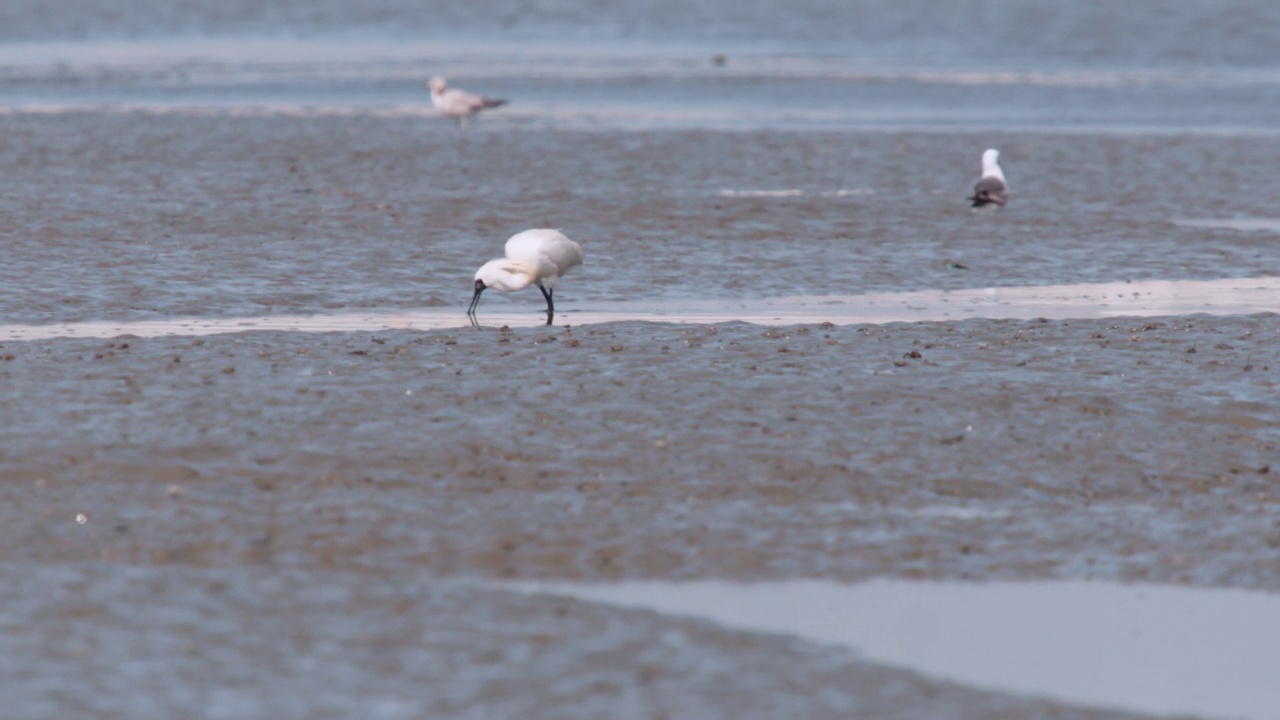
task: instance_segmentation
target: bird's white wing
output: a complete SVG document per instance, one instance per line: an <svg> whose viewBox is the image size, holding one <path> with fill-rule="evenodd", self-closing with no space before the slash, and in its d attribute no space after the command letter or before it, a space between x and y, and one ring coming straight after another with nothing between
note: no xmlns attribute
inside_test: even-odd
<svg viewBox="0 0 1280 720"><path fill-rule="evenodd" d="M448 115L461 115L473 113L485 107L487 101L483 97L458 89L448 89L432 98L437 101L437 107Z"/></svg>
<svg viewBox="0 0 1280 720"><path fill-rule="evenodd" d="M524 231L513 236L507 241L504 250L507 257L522 264L537 268L538 276L552 280L582 263L584 256L581 246L555 229L533 229Z"/></svg>
<svg viewBox="0 0 1280 720"><path fill-rule="evenodd" d="M560 233L558 241L551 243L545 252L557 268L557 275L562 275L583 262L584 254L580 245Z"/></svg>

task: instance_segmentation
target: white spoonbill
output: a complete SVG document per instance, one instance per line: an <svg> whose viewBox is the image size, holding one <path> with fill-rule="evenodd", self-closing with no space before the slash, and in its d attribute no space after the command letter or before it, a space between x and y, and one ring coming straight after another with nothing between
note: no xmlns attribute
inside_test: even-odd
<svg viewBox="0 0 1280 720"><path fill-rule="evenodd" d="M538 286L547 302L548 325L554 313L553 293L555 284L560 276L582 263L584 256L581 246L556 229L530 229L512 236L504 245L505 257L491 260L479 268L474 277L474 294L467 313L474 319L475 311L483 291L492 288L505 292L521 291L533 283Z"/></svg>
<svg viewBox="0 0 1280 720"><path fill-rule="evenodd" d="M494 99L478 95L454 88L449 88L446 79L437 75L430 78L427 85L431 92L432 104L441 114L456 119L461 127L466 128L468 117L484 109L497 107L507 103L506 99Z"/></svg>
<svg viewBox="0 0 1280 720"><path fill-rule="evenodd" d="M1008 199L1009 190L1006 179L998 162L999 151L995 149L987 149L982 156L983 169L980 178L974 187L974 195L969 198L972 202L972 207L976 208L991 204L1004 207Z"/></svg>

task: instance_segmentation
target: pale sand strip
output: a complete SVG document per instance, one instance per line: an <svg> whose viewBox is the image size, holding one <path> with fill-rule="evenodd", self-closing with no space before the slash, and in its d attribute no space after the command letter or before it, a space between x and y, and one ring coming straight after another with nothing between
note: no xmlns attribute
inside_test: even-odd
<svg viewBox="0 0 1280 720"><path fill-rule="evenodd" d="M1073 285L1012 287L828 296L802 296L740 301L725 300L593 302L557 313L556 324L577 326L619 321L643 321L704 324L737 321L761 325L782 325L830 322L837 325L970 319L1053 319L1178 316L1195 314L1228 315L1280 312L1280 277L1261 277L1190 281L1144 281ZM33 340L60 337L107 338L128 335L141 337L196 336L254 331L349 332L407 329L426 330L464 328L470 324L461 307L401 311L215 318L184 318L138 321L100 321L31 325L0 325L0 340ZM544 316L535 310L480 312L479 319L484 326L537 326Z"/></svg>

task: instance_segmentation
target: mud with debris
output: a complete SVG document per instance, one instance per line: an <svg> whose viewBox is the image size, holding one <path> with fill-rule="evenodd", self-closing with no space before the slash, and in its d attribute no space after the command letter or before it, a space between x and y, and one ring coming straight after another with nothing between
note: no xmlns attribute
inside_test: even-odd
<svg viewBox="0 0 1280 720"><path fill-rule="evenodd" d="M819 577L852 581L877 576L971 579L1094 578L1280 589L1279 430L1280 317L1250 317L763 327L741 323L701 326L644 323L368 334L249 333L214 337L38 341L0 347L7 426L0 477L9 676L73 672L90 679L76 689L27 684L21 707L158 717L196 702L234 714L336 716L362 711L384 717L499 715L837 717L1098 717L1110 715L952 686L795 641L716 629L708 624L468 587L466 579L766 578Z"/></svg>
<svg viewBox="0 0 1280 720"><path fill-rule="evenodd" d="M249 332L210 337L0 340L0 670L10 715L169 718L201 708L207 717L1107 717L1111 714L955 686L865 662L849 652L672 618L472 587L467 580L667 578L1099 578L1280 590L1278 316L778 326L635 323L540 327L537 295L489 296L486 312L528 312L528 324L460 330L317 333ZM557 305L570 312L604 300L665 301L1265 274L1280 262L1274 233L1176 224L1178 216L1261 217L1277 203L1268 138L1015 134L1001 148L1015 194L1006 213L975 216L963 204L982 142L962 133L472 131L403 118L131 114L107 111L3 115L0 312L7 324L452 307L463 313L473 270L524 227L559 226L587 248L587 261L557 288Z"/></svg>

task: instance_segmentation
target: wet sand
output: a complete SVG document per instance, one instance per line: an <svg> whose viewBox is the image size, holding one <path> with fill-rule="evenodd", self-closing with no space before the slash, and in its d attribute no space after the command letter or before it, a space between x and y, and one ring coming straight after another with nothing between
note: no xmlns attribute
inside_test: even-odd
<svg viewBox="0 0 1280 720"><path fill-rule="evenodd" d="M978 133L601 132L490 130L481 123L464 135L447 123L420 118L201 115L92 112L3 116L8 142L0 150L11 188L0 203L0 229L10 247L0 283L22 291L0 295L0 315L6 323L218 317L466 306L475 267L500 253L505 238L528 227L558 227L583 244L588 257L556 293L565 310L593 301L731 300L923 290L1266 276L1280 266L1280 243L1273 232L1179 225L1184 218L1273 218L1280 194L1262 157L1280 155L1277 139L1186 134L1163 137L1017 133L1004 138L1002 154L1014 193L1006 213L974 216L964 203L988 137ZM485 306L528 308L532 298L494 296ZM726 196L725 192L790 190L801 195Z"/></svg>
<svg viewBox="0 0 1280 720"><path fill-rule="evenodd" d="M1279 451L1280 316L1267 314L821 324L603 322L598 324L308 333L260 330L209 336L0 339L0 531L1 673L19 716L170 717L196 707L211 717L1112 717L1116 714L950 685L797 640L724 630L709 624L465 586L467 579L781 578L1109 579L1280 590ZM6 325L463 310L473 269L524 226L561 226L588 249L588 260L556 292L568 313L613 301L655 304L1139 280L1264 277L1280 259L1274 233L1176 224L1175 217L1264 217L1280 197L1255 138L1016 136L1004 147L1015 195L1007 213L975 217L961 206L983 138L952 134L466 133L410 119L123 115L106 113L3 116L11 189L2 202L7 253L0 306ZM485 297L487 311L537 319L537 296ZM1217 183L1181 175L1189 153ZM723 190L783 190L801 195L728 197Z"/></svg>
<svg viewBox="0 0 1280 720"><path fill-rule="evenodd" d="M13 418L2 471L22 493L9 504L8 532L47 521L72 532L7 549L10 559L100 559L164 559L170 552L199 564L221 565L270 551L271 557L373 563L408 561L448 575L545 577L700 576L740 577L926 575L999 577L1071 575L1276 587L1272 557L1276 407L1269 401L1280 366L1277 316L1071 321L978 321L838 327L622 323L592 327L345 334L258 333L202 338L59 340L4 344L5 406ZM55 517L20 509L23 498L66 508ZM1001 529L993 538L956 532L976 525ZM274 539L262 549L247 542L266 533ZM94 518L85 528L72 522L81 510Z"/></svg>
<svg viewBox="0 0 1280 720"><path fill-rule="evenodd" d="M540 310L491 312L487 306L474 318L449 307L405 312L347 312L219 318L193 317L162 320L71 322L28 325L0 325L0 340L35 340L55 338L84 338L201 336L258 331L346 332L458 329L466 327L529 327L557 325L567 327L633 321L691 324L742 322L758 325L826 324L839 325L970 319L1060 319L1162 317L1173 315L1244 315L1280 311L1280 278L1230 278L1217 280L1147 281L1059 286L1004 287L949 291L923 291L842 296L784 297L747 301L702 300L594 302L583 309L546 315Z"/></svg>
<svg viewBox="0 0 1280 720"><path fill-rule="evenodd" d="M199 338L61 339L4 344L4 406L12 419L0 474L6 604L16 609L4 642L14 648L42 647L33 677L67 666L95 680L78 691L30 689L31 709L55 705L158 718L221 686L235 711L338 716L394 696L383 717L466 716L480 706L498 713L592 717L632 702L638 716L869 716L1084 717L1045 703L963 689L860 663L848 654L651 615L456 587L457 578L587 579L819 577L852 581L880 576L970 579L1098 578L1277 589L1277 407L1271 402L1280 365L1280 320L1259 317L1060 321L977 321L836 327L617 323L591 327L342 334L256 333ZM153 712L111 690L136 688L140 678L163 688ZM271 681L242 667L266 668Z"/></svg>

